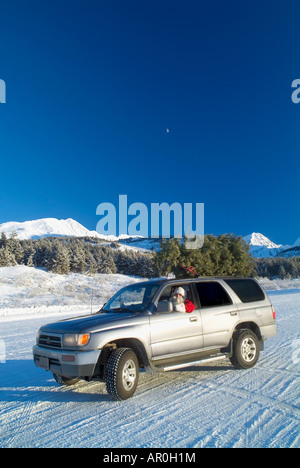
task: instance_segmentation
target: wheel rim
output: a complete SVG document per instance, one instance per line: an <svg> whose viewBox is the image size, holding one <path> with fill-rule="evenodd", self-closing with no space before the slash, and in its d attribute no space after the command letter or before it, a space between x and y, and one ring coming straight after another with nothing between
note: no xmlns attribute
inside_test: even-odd
<svg viewBox="0 0 300 468"><path fill-rule="evenodd" d="M248 362L248 363L253 361L255 359L256 355L256 345L253 339L249 337L247 338L245 338L242 342L241 349L241 353L244 360L244 361Z"/></svg>
<svg viewBox="0 0 300 468"><path fill-rule="evenodd" d="M122 375L122 381L124 389L128 391L129 390L134 386L136 379L136 367L134 361L130 358L125 364L123 368Z"/></svg>

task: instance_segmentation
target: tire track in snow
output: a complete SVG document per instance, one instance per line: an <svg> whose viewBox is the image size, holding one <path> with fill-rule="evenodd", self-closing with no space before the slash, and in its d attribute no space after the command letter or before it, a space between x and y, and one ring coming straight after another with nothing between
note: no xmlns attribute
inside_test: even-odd
<svg viewBox="0 0 300 468"><path fill-rule="evenodd" d="M297 366L292 368L291 339L297 338L299 318L299 295L285 295L284 302L280 296L273 296L279 319L279 334L268 343L256 367L248 371L237 371L223 363L160 374L153 376L141 372L138 390L132 399L121 402L113 402L108 397L103 383L88 383L82 382L71 388L58 387L54 381L49 382L49 374L35 369L32 363L31 350L35 334L43 318L22 319L22 339L15 341L15 320L10 321L6 318L2 336L7 340L7 348L11 354L9 358L14 360L1 368L0 409L0 446L29 447L219 447L299 446L299 372ZM19 360L20 354L25 361Z"/></svg>

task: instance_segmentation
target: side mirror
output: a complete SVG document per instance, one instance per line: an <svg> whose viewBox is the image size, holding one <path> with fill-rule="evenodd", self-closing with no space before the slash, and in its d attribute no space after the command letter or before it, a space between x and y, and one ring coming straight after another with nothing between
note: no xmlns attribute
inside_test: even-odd
<svg viewBox="0 0 300 468"><path fill-rule="evenodd" d="M157 313L168 313L173 312L173 305L170 301L164 300L159 302L158 301L157 309Z"/></svg>

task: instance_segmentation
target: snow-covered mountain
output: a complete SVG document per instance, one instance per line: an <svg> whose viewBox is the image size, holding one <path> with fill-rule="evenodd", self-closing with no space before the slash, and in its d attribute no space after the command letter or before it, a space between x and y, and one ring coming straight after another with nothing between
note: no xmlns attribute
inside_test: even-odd
<svg viewBox="0 0 300 468"><path fill-rule="evenodd" d="M253 256L258 257L273 257L278 255L282 251L290 247L288 246L278 245L274 243L269 239L260 233L253 232L253 233L248 235L243 238L250 246L250 252Z"/></svg>
<svg viewBox="0 0 300 468"><path fill-rule="evenodd" d="M7 222L0 225L0 232L4 232L8 236L13 232L15 232L20 240L34 238L53 236L74 236L78 237L89 236L95 236L100 237L96 231L90 231L76 221L70 218L68 219L45 218L31 221L19 222Z"/></svg>
<svg viewBox="0 0 300 468"><path fill-rule="evenodd" d="M300 247L300 236L293 245L292 247Z"/></svg>
<svg viewBox="0 0 300 468"><path fill-rule="evenodd" d="M48 218L22 222L8 222L0 224L0 235L3 231L8 238L10 234L15 233L20 240L33 239L37 239L43 237L65 236L82 237L95 237L109 242L118 241L133 241L138 240L127 235L121 235L118 237L111 235L108 236L100 234L96 231L91 231L75 220L70 218L66 219Z"/></svg>
<svg viewBox="0 0 300 468"><path fill-rule="evenodd" d="M278 245L274 243L269 239L260 233L254 233L244 237L244 239L250 246L250 253L255 257L289 257L300 256L300 239L299 237L292 246L288 245L284 245L280 244Z"/></svg>

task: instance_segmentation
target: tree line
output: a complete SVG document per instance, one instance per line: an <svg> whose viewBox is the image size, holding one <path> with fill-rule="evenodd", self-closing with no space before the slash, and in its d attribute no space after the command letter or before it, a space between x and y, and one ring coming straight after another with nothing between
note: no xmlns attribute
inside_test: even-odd
<svg viewBox="0 0 300 468"><path fill-rule="evenodd" d="M48 237L36 239L20 240L13 233L8 239L3 232L0 238L0 267L21 264L31 267L42 268L53 273L66 274L71 272L88 274L92 275L97 273L114 274L118 273L128 275L146 277L151 277L155 276L152 254L145 254L132 250L122 250L120 244L116 243L106 244L97 239L86 237L79 238L75 237Z"/></svg>
<svg viewBox="0 0 300 468"><path fill-rule="evenodd" d="M255 259L256 266L255 268L256 272L259 277L275 278L286 279L290 279L300 277L300 257L292 257L288 258L280 257L276 257L274 258L265 258Z"/></svg>
<svg viewBox="0 0 300 468"><path fill-rule="evenodd" d="M118 242L107 243L96 238L84 237L80 238L72 237L49 237L25 240L19 240L14 232L8 238L3 232L0 237L0 266L23 265L40 268L59 274L66 274L71 272L89 274L101 273L122 274L148 278L167 275L173 272L177 278L200 276L255 276L271 278L294 278L300 276L300 257L282 258L253 258L249 252L249 246L242 237L231 234L218 236L204 235L204 243L201 249L186 249L186 239L163 239L160 243L160 250L156 253L143 253L129 249L124 250Z"/></svg>

